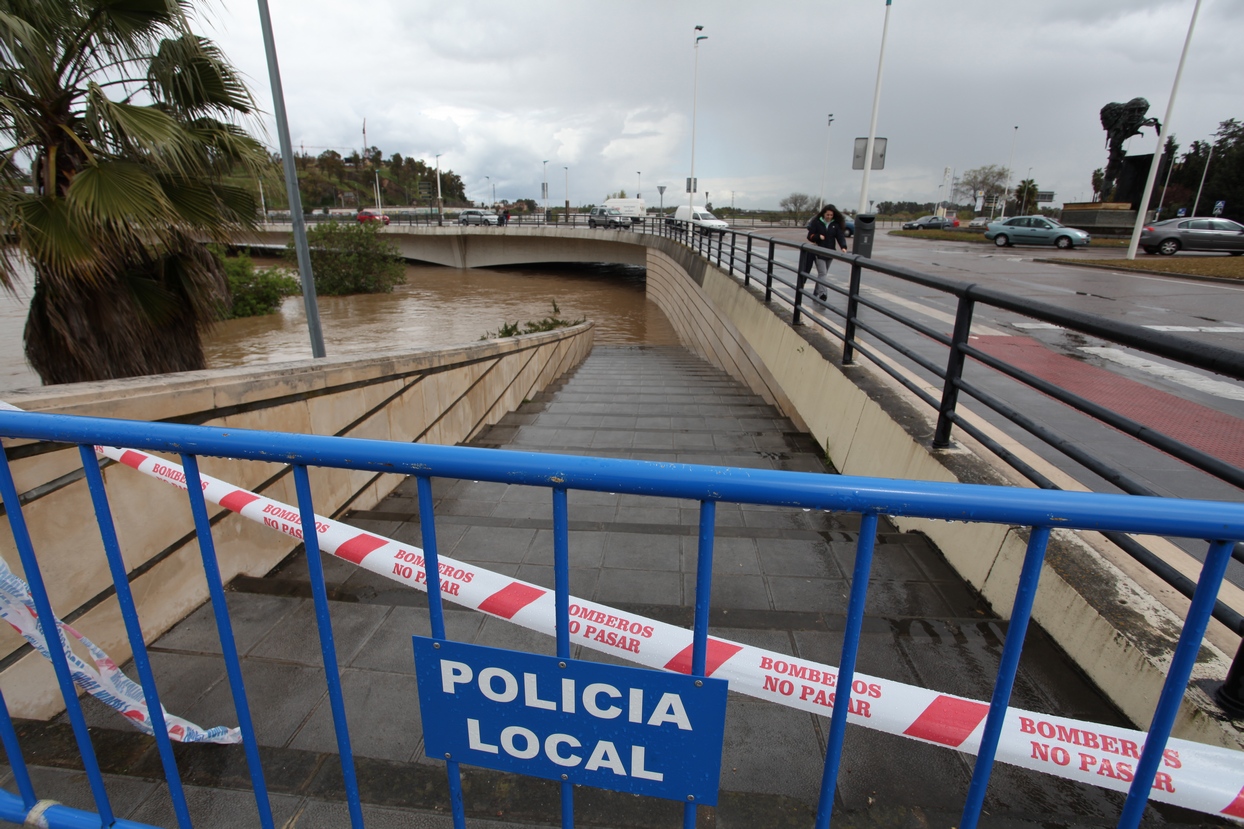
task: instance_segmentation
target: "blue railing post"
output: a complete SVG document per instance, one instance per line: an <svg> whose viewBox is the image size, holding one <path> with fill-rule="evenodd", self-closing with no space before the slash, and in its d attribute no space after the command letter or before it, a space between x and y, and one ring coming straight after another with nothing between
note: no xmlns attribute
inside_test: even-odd
<svg viewBox="0 0 1244 829"><path fill-rule="evenodd" d="M419 509L419 516L424 559L425 581L427 589L430 623L433 638L444 640L446 636L439 576L439 561L435 529L433 501L430 477L420 475L416 478ZM446 765L453 820L455 829L465 829L465 808L461 780L460 766L457 760L446 755Z"/></svg>
<svg viewBox="0 0 1244 829"><path fill-rule="evenodd" d="M65 645L50 601L25 520L19 497L6 454L0 445L0 501L5 505L10 528L38 615L36 622L44 638L82 760L94 801L104 827L115 821L99 765L85 721L65 652Z"/></svg>
<svg viewBox="0 0 1244 829"><path fill-rule="evenodd" d="M182 453L181 457L197 539L230 687L237 715L261 826L265 829L273 829L273 818L258 748L258 744L242 677L239 657L213 539L196 456Z"/></svg>
<svg viewBox="0 0 1244 829"><path fill-rule="evenodd" d="M1167 675L1118 824L1119 829L1136 829L1142 819L1151 788L1156 782L1155 776L1181 704L1207 627L1217 593L1224 578L1234 544L1230 541L1214 541L1210 545Z"/></svg>
<svg viewBox="0 0 1244 829"><path fill-rule="evenodd" d="M131 648L132 658L139 677L152 728L178 826L188 829L192 826L184 790L177 766L138 614L129 583L128 575L117 537L102 475L93 447L78 445L79 452L117 599Z"/></svg>
<svg viewBox="0 0 1244 829"><path fill-rule="evenodd" d="M975 301L970 294L975 285L968 285L960 295L945 374L943 391L935 433L932 443L934 448L947 448L950 444L950 434L952 426L951 416L956 410L959 390L958 382L961 377L965 361L965 356L962 350L969 340Z"/></svg>
<svg viewBox="0 0 1244 829"><path fill-rule="evenodd" d="M834 702L815 823L816 829L828 829L831 815L846 729L868 587L879 519L876 513L862 513L846 617L842 653L836 682Z"/></svg>
<svg viewBox="0 0 1244 829"><path fill-rule="evenodd" d="M733 228L730 232L731 236L731 242L729 262L729 272L732 278L734 277L735 269L735 258L737 246L737 232Z"/></svg>
<svg viewBox="0 0 1244 829"><path fill-rule="evenodd" d="M569 606L570 585L569 580L568 505L567 490L563 487L554 487L552 491L553 497L553 518L556 650L558 658L564 660L570 658ZM563 829L573 829L574 824L573 809L573 784L567 781L567 775L563 773L560 785L561 816Z"/></svg>
<svg viewBox="0 0 1244 829"><path fill-rule="evenodd" d="M321 559L313 500L307 468L301 464L294 464L293 469L303 535L304 551L306 555L330 703L351 824L354 829L363 829L363 818L353 753L348 727L323 568Z"/></svg>
<svg viewBox="0 0 1244 829"><path fill-rule="evenodd" d="M1011 696L1038 585L1050 533L1049 527L1033 527L1025 554L996 681L960 823L960 829L975 829L979 818Z"/></svg>
<svg viewBox="0 0 1244 829"><path fill-rule="evenodd" d="M696 583L691 672L692 676L704 676L706 670L708 633L712 579L716 501L701 501L699 526ZM693 801L684 804L684 829L696 829L696 818L697 806Z"/></svg>

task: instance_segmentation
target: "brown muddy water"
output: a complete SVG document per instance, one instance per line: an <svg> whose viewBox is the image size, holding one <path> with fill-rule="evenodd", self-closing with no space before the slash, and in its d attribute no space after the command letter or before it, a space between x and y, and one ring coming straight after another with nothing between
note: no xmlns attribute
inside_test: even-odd
<svg viewBox="0 0 1244 829"><path fill-rule="evenodd" d="M645 273L643 268L608 265L547 265L508 268L458 269L412 263L406 266L407 281L389 294L318 298L326 355L333 357L472 343L505 324L538 320L550 315L555 301L564 320L586 318L596 323L595 342L603 344L677 345L677 336L661 311L645 297ZM307 359L312 355L301 295L286 298L278 314L220 322L204 337L209 369ZM40 386L38 377L25 363L21 339L31 288L29 280L13 295L0 289L0 392ZM280 261L255 258L258 266L279 265Z"/></svg>

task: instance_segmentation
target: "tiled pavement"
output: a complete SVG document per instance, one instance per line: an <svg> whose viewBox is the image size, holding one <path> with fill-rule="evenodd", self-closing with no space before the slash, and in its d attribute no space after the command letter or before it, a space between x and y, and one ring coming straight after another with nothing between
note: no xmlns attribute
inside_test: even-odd
<svg viewBox="0 0 1244 829"><path fill-rule="evenodd" d="M829 473L814 442L737 383L679 348L599 347L570 377L483 434L474 445L538 451ZM445 827L448 799L443 766L424 757L410 636L429 633L425 596L336 559L325 559L333 622L368 827ZM304 562L298 554L264 579L235 579L228 597L278 827L331 827L348 825ZM717 510L712 632L716 635L836 665L858 521L854 516L723 504ZM924 539L883 526L877 545L859 670L951 693L987 699L1005 630ZM688 627L691 623L698 510L696 503L602 493L570 492L571 587L573 594ZM730 695L719 807L699 809L701 827L812 826L829 720L738 695ZM956 825L970 772L970 756L854 727L847 736L835 823L855 826L936 827ZM551 499L545 489L466 481L434 481L440 552L552 588ZM155 644L152 658L167 708L201 725L236 724L210 610L204 605ZM995 769L983 825L1014 827L1113 826L1122 799L1114 794L1000 765ZM152 744L92 702L87 704L118 814L158 825L174 825ZM186 745L178 749L196 826L234 828L258 825L240 748ZM1016 705L1104 722L1123 721L1039 631L1031 633L1015 692ZM497 829L557 823L556 787L538 780L464 769L469 824ZM22 724L41 750L30 758L45 796L85 807L89 804L66 724ZM681 825L681 805L579 788L575 816L580 826L652 827ZM449 609L446 620L450 639L552 654L552 640L479 613ZM410 481L374 509L345 516L355 526L417 545L421 538L415 488ZM1189 812L1149 810L1147 824L1213 823ZM597 661L610 658L585 649L574 656Z"/></svg>

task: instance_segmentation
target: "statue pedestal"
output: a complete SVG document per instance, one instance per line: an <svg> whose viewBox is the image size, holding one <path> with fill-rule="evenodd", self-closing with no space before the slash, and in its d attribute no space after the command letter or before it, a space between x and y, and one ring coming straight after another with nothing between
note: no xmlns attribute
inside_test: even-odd
<svg viewBox="0 0 1244 829"><path fill-rule="evenodd" d="M1105 236L1127 236L1133 231L1137 216L1137 211L1132 209L1130 204L1125 202L1091 202L1089 203L1067 203L1063 205L1061 220L1067 226L1086 231L1094 235Z"/></svg>

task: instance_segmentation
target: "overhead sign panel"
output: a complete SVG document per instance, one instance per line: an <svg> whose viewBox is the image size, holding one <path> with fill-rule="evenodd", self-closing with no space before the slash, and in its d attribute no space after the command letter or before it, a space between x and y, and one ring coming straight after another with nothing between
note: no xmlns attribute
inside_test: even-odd
<svg viewBox="0 0 1244 829"><path fill-rule="evenodd" d="M1055 201L1055 193L1052 191L1038 191L1037 194L1036 199L1038 203L1047 203Z"/></svg>
<svg viewBox="0 0 1244 829"><path fill-rule="evenodd" d="M885 158L888 139L877 137L874 141L871 166L872 171L884 169ZM867 147L867 137L855 139L852 168L858 170L864 170L864 158Z"/></svg>
<svg viewBox="0 0 1244 829"><path fill-rule="evenodd" d="M415 636L413 643L427 757L594 787L706 805L717 803L728 683L722 680L511 651Z"/></svg>

